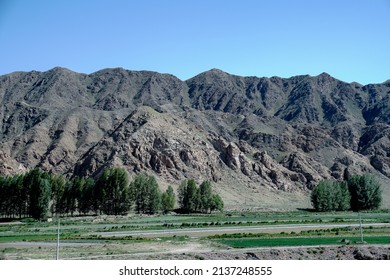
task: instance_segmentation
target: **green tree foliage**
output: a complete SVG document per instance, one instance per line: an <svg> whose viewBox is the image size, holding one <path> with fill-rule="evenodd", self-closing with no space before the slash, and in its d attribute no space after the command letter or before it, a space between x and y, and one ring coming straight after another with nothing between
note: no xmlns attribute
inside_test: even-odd
<svg viewBox="0 0 390 280"><path fill-rule="evenodd" d="M27 207L27 201L28 199L27 192L23 185L24 175L17 175L12 177L11 182L11 187L13 190L13 194L11 198L11 203L13 206L13 214L18 216L20 218L24 215L26 215L28 210Z"/></svg>
<svg viewBox="0 0 390 280"><path fill-rule="evenodd" d="M92 191L92 201L93 201L92 205L92 209L95 213L96 214L100 214L102 213L103 203L104 203L103 198L103 191L105 187L105 185L108 180L108 172L103 172L99 178L98 178Z"/></svg>
<svg viewBox="0 0 390 280"><path fill-rule="evenodd" d="M130 185L130 196L132 200L135 204L135 210L139 213L145 213L152 214L157 212L160 210L161 202L161 193L155 177L151 175L147 175L145 172L140 174L136 175L134 179Z"/></svg>
<svg viewBox="0 0 390 280"><path fill-rule="evenodd" d="M172 187L170 186L169 185L167 189L163 194L162 192L161 201L161 209L164 213L168 213L168 212L173 210L175 206L175 194Z"/></svg>
<svg viewBox="0 0 390 280"><path fill-rule="evenodd" d="M157 213L161 208L161 192L154 176L153 175L148 186L148 190L146 198L145 196L147 208L147 213L152 214Z"/></svg>
<svg viewBox="0 0 390 280"><path fill-rule="evenodd" d="M354 211L367 210L375 209L379 208L382 200L382 194L380 184L374 177L367 175L356 175L354 176L349 176L348 181L341 182L323 181L318 184L318 186L313 189L311 196L311 200L314 208L318 211L346 210L351 209Z"/></svg>
<svg viewBox="0 0 390 280"><path fill-rule="evenodd" d="M93 210L93 196L94 180L90 178L79 177L77 176L70 180L66 179L64 176L50 175L50 182L52 191L52 195L51 200L52 201L50 210L54 217L54 214L61 215L67 214L74 215L75 212L86 214Z"/></svg>
<svg viewBox="0 0 390 280"><path fill-rule="evenodd" d="M50 175L41 171L41 170L36 168L26 174L24 178L23 183L24 187L28 190L29 198L28 207L29 205L29 213L33 218L43 220L47 218L49 201L51 196Z"/></svg>
<svg viewBox="0 0 390 280"><path fill-rule="evenodd" d="M110 168L105 170L98 180L97 185L99 185L101 197L98 198L101 209L105 214L109 214L116 215L123 214L127 212L129 208L129 181L128 174L125 169L121 168Z"/></svg>
<svg viewBox="0 0 390 280"><path fill-rule="evenodd" d="M187 180L183 180L180 184L178 188L178 202L180 209L186 209L188 208L188 204L186 200L186 196Z"/></svg>
<svg viewBox="0 0 390 280"><path fill-rule="evenodd" d="M200 199L199 192L197 185L194 179L191 179L187 181L186 195L187 209L190 212L194 212L198 211L200 203Z"/></svg>
<svg viewBox="0 0 390 280"><path fill-rule="evenodd" d="M149 182L149 177L146 173L143 173L136 175L133 181L131 182L130 187L130 197L133 202L134 202L135 206L135 211L139 213L143 213L146 212L146 202L144 198L147 196L147 190Z"/></svg>
<svg viewBox="0 0 390 280"><path fill-rule="evenodd" d="M27 216L37 219L46 219L49 209L52 215L62 215L87 214L91 212L116 215L128 213L133 202L138 213L154 214L161 210L166 213L174 209L176 198L172 186L169 186L165 192L161 193L155 177L143 173L136 175L133 181L129 185L129 178L126 170L119 168L106 168L96 182L92 178L76 177L68 179L63 176L46 173L37 168L25 174L6 177L0 177L0 216L10 218ZM205 181L198 187L194 179L182 181L178 190L178 202L182 210L189 213L200 211L204 213L223 210L223 202L220 196L212 192L210 181Z"/></svg>
<svg viewBox="0 0 390 280"><path fill-rule="evenodd" d="M208 211L212 212L213 198L211 183L208 181L203 181L200 186L199 189L199 203L200 203L199 207L202 212L207 213Z"/></svg>
<svg viewBox="0 0 390 280"><path fill-rule="evenodd" d="M222 212L224 208L224 203L221 197L217 194L212 194L211 199L210 212L213 211L220 211Z"/></svg>
<svg viewBox="0 0 390 280"><path fill-rule="evenodd" d="M222 211L223 209L223 202L220 196L212 193L212 189L211 185L209 181L204 181L198 189L196 182L192 179L189 180L184 180L180 185L178 191L179 204L181 209L187 213L201 211L205 213L209 211L219 210Z"/></svg>
<svg viewBox="0 0 390 280"><path fill-rule="evenodd" d="M316 211L339 211L348 210L350 207L350 196L348 190L347 184L344 182L335 182L328 180L324 180L319 183L313 190L311 194L311 200L312 204Z"/></svg>
<svg viewBox="0 0 390 280"><path fill-rule="evenodd" d="M0 201L3 197L4 204L0 202L0 214L10 217L20 217L27 216L39 219L45 219L47 215L49 203L51 207L52 216L55 213L65 213L66 211L64 196L64 191L66 180L63 176L59 176L51 175L37 168L25 174L21 174L10 177L0 178Z"/></svg>
<svg viewBox="0 0 390 280"><path fill-rule="evenodd" d="M25 189L23 185L24 175L17 175L12 177L0 177L0 214L9 217L20 217L24 216L28 212L27 205L27 194Z"/></svg>
<svg viewBox="0 0 390 280"><path fill-rule="evenodd" d="M64 196L63 197L65 205L65 213L70 213L72 217L77 210L78 205L77 205L79 194L79 188L82 183L82 178L78 177L76 177L71 180L66 181L64 192Z"/></svg>
<svg viewBox="0 0 390 280"><path fill-rule="evenodd" d="M344 182L339 182L338 194L339 198L337 200L338 202L336 210L341 211L345 211L350 209L351 207L351 196L349 190L348 185L346 181L342 181Z"/></svg>
<svg viewBox="0 0 390 280"><path fill-rule="evenodd" d="M129 209L129 186L128 174L124 169L116 168L105 170L102 175L96 183L92 178L75 177L70 180L64 177L44 172L37 168L25 174L6 177L0 177L0 216L13 218L25 216L32 217L36 219L46 219L49 209L53 217L55 214L60 215L80 213L86 214L92 211L110 214L119 214L126 213Z"/></svg>
<svg viewBox="0 0 390 280"><path fill-rule="evenodd" d="M53 216L54 214L55 213L61 215L65 213L66 213L65 197L64 195L65 191L65 187L67 183L65 177L61 176L51 175L50 178L51 185L52 191L52 200L51 211Z"/></svg>
<svg viewBox="0 0 390 280"><path fill-rule="evenodd" d="M1 216L5 216L7 215L6 206L6 201L8 197L7 182L6 178L0 176L0 212Z"/></svg>
<svg viewBox="0 0 390 280"><path fill-rule="evenodd" d="M199 195L199 191L196 183L195 180L191 179L190 180L186 180L182 181L179 187L178 191L178 195L180 208L184 211L188 213L197 211L200 204Z"/></svg>
<svg viewBox="0 0 390 280"><path fill-rule="evenodd" d="M78 208L80 213L86 214L93 210L93 206L94 202L93 197L93 191L95 183L93 179L91 178L83 178L83 183L80 187L79 193Z"/></svg>
<svg viewBox="0 0 390 280"><path fill-rule="evenodd" d="M379 208L382 200L382 193L379 182L373 177L368 175L356 175L348 178L348 185L349 191L351 195L351 207L353 211L368 210L375 209Z"/></svg>

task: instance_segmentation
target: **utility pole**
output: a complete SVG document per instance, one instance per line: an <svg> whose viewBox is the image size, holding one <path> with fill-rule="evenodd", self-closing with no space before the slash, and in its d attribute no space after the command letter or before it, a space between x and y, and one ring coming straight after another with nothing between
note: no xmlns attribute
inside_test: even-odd
<svg viewBox="0 0 390 280"><path fill-rule="evenodd" d="M60 218L58 217L57 235L57 240L56 255L56 260L59 260L59 256L60 240Z"/></svg>
<svg viewBox="0 0 390 280"><path fill-rule="evenodd" d="M361 243L364 243L363 238L363 231L362 226L361 215L359 211L359 216L360 230L360 235Z"/></svg>

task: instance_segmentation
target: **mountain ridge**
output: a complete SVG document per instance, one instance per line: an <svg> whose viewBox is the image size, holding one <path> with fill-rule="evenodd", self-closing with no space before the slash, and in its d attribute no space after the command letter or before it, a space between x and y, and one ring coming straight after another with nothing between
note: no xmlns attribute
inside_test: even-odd
<svg viewBox="0 0 390 280"><path fill-rule="evenodd" d="M266 78L271 79L275 78L280 79L290 79L298 77L312 77L310 78L318 77L322 75L328 76L336 80L347 83L352 84L356 84L360 86L364 86L380 84L386 84L390 83L390 78L382 82L372 82L365 84L356 81L348 82L333 76L327 72L322 72L316 75L306 74L302 74L294 75L289 77L273 76L265 76L247 75L233 74L225 71L219 68L213 68L201 72L192 77L182 79L175 75L170 73L166 73L150 70L130 70L123 67L108 67L97 70L89 73L79 72L73 70L69 68L60 66L57 66L47 70L26 70L9 72L9 73L0 74L0 78L3 76L7 76L16 74L37 73L45 73L53 71L66 71L78 74L83 75L89 76L103 71L111 71L120 70L133 72L146 73L152 73L164 75L169 75L175 77L180 80L184 82L193 78L201 74L211 72L221 72L231 76L253 78Z"/></svg>

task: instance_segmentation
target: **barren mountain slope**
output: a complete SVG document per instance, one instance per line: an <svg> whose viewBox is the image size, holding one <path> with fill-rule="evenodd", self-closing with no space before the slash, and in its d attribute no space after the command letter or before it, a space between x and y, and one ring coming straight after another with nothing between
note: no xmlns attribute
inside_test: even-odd
<svg viewBox="0 0 390 280"><path fill-rule="evenodd" d="M22 172L37 166L49 171L70 176L75 174L98 176L103 168L109 166L124 166L132 175L143 170L156 175L163 188L170 184L176 187L184 178L194 178L199 181L212 180L216 189L225 199L228 207L292 208L309 206L308 191L322 178L342 179L345 173L373 173L384 183L384 208L390 205L390 143L389 102L390 82L363 86L356 83L344 83L324 73L316 77L298 76L285 79L277 77L265 78L235 76L216 69L202 73L186 81L182 81L171 75L145 71L130 71L119 68L102 70L88 75L76 73L63 68L55 68L46 72L18 72L0 76L0 174L4 175Z"/></svg>

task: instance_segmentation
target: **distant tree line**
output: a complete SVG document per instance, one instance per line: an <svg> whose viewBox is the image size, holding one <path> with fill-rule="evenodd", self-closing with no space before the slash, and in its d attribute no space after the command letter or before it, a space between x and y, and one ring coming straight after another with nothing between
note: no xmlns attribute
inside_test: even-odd
<svg viewBox="0 0 390 280"><path fill-rule="evenodd" d="M176 198L172 186L168 186L166 191L162 192L154 176L142 173L135 176L134 180L130 182L128 173L122 168L111 168L105 169L100 177L96 180L86 177L76 177L69 179L61 175L54 175L36 168L24 174L5 177L0 177L0 217L15 218L31 217L37 219L46 219L49 214L62 216L67 215L96 213L96 214L123 215L133 210L139 213L153 214L160 212L167 213L175 208ZM194 180L184 180L179 187L179 204L183 212L210 212L216 210L223 211L223 202L220 196L212 192L210 181L204 181L198 188Z"/></svg>
<svg viewBox="0 0 390 280"><path fill-rule="evenodd" d="M379 182L374 177L367 175L356 175L349 178L345 181L339 182L327 180L322 181L312 190L311 197L311 201L313 206L316 211L340 211L351 210L356 211L378 209L380 206L382 199L382 194Z"/></svg>

